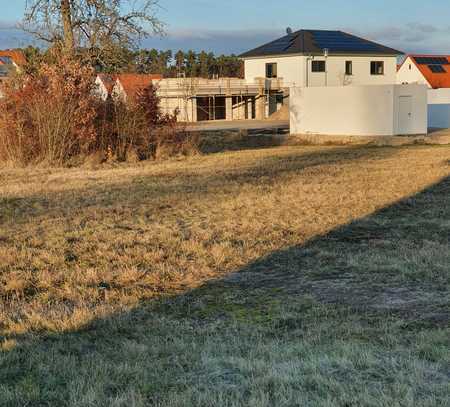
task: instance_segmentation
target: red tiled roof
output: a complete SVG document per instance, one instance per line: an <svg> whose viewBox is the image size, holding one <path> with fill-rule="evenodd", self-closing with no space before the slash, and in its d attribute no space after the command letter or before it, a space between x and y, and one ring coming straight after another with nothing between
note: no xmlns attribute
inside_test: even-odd
<svg viewBox="0 0 450 407"><path fill-rule="evenodd" d="M138 91L146 88L150 86L155 81L163 79L163 76L160 74L118 74L117 79L121 84L128 98L129 97L134 97Z"/></svg>
<svg viewBox="0 0 450 407"><path fill-rule="evenodd" d="M26 58L23 52L19 50L0 50L0 57L9 57L16 65L21 66L25 65L26 63Z"/></svg>
<svg viewBox="0 0 450 407"><path fill-rule="evenodd" d="M423 55L415 54L413 55L408 55L420 71L424 77L428 82L432 88L436 89L441 88L450 88L450 60L450 56L444 55ZM442 65L446 73L433 73L430 68L428 64L419 64L416 59L421 57L430 58L446 58L449 63L449 65Z"/></svg>

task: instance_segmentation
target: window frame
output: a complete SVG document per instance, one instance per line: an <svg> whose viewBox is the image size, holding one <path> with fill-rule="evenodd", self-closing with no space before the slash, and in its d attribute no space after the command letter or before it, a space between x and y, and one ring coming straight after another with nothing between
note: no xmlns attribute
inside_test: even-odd
<svg viewBox="0 0 450 407"><path fill-rule="evenodd" d="M277 62L272 62L270 63L266 63L265 68L265 74L267 79L276 79L278 76ZM271 75L269 75L269 70L270 68Z"/></svg>
<svg viewBox="0 0 450 407"><path fill-rule="evenodd" d="M312 60L311 65L311 72L314 73L326 73L326 61L324 60ZM319 69L315 69L315 65L319 65L320 67Z"/></svg>
<svg viewBox="0 0 450 407"><path fill-rule="evenodd" d="M345 75L348 76L353 76L353 61L348 60L346 61L345 62Z"/></svg>
<svg viewBox="0 0 450 407"><path fill-rule="evenodd" d="M370 70L371 76L381 76L385 75L385 65L384 61L371 61L370 64ZM377 69L376 68L378 66L373 64L380 64L381 66L381 72ZM375 67L375 70L374 68Z"/></svg>

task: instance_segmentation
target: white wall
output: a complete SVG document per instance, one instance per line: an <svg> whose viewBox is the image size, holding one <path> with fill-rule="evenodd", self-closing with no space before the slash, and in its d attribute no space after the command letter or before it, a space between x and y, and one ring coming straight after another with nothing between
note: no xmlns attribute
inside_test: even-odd
<svg viewBox="0 0 450 407"><path fill-rule="evenodd" d="M411 59L412 58L408 57L407 58L397 73L397 77L396 84L421 84L426 85L431 88L428 82L423 75L416 65Z"/></svg>
<svg viewBox="0 0 450 407"><path fill-rule="evenodd" d="M266 78L266 63L277 63L277 77L283 79L288 86L303 86L304 69L303 56L284 56L282 57L270 57L250 59L245 59L245 78L248 83L253 83L258 78Z"/></svg>
<svg viewBox="0 0 450 407"><path fill-rule="evenodd" d="M450 128L450 89L444 88L439 89L428 89L428 117L429 127L436 128Z"/></svg>
<svg viewBox="0 0 450 407"><path fill-rule="evenodd" d="M381 85L379 86L365 86L292 88L290 95L290 112L291 134L313 134L363 136L389 136L401 134L427 134L427 100L426 87L418 85ZM399 97L412 97L412 108L409 125L409 130L405 132L405 118L399 119Z"/></svg>
<svg viewBox="0 0 450 407"><path fill-rule="evenodd" d="M303 86L333 86L356 85L371 85L392 84L396 84L397 62L396 57L356 56L329 56L327 59L327 73L313 73L311 67L311 61L305 56L288 56L286 57L267 57L261 58L245 59L245 78L248 83L253 83L256 78L264 78L266 73L266 63L277 63L278 78L282 78L284 82L284 86L290 87ZM384 61L385 69L384 75L371 75L370 66L371 61ZM350 77L345 75L345 65L346 61L352 61L353 65L353 73ZM324 60L325 58L316 56L313 60ZM305 71L308 66L308 73Z"/></svg>
<svg viewBox="0 0 450 407"><path fill-rule="evenodd" d="M109 95L108 96L108 91L105 86L103 82L100 78L101 77L97 76L95 83L96 86L95 93L99 98L105 101L106 101Z"/></svg>
<svg viewBox="0 0 450 407"><path fill-rule="evenodd" d="M332 56L327 58L327 73L311 73L311 61L308 62L308 73L309 71L308 85L305 82L305 86L346 86L396 84L396 57L346 56ZM371 75L371 61L380 61L384 62L384 75ZM346 61L352 61L352 65L353 71L352 75L346 76L345 71ZM314 60L325 60L325 57L315 57Z"/></svg>

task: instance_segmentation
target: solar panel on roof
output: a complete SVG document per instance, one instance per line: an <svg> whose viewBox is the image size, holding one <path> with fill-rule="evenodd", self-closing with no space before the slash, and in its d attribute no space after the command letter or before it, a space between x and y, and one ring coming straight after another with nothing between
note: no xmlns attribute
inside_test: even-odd
<svg viewBox="0 0 450 407"><path fill-rule="evenodd" d="M445 57L416 57L415 59L418 64L423 65L448 65L449 63L448 59Z"/></svg>
<svg viewBox="0 0 450 407"><path fill-rule="evenodd" d="M428 65L429 69L434 73L446 73L446 71L442 65Z"/></svg>
<svg viewBox="0 0 450 407"><path fill-rule="evenodd" d="M4 63L4 64L8 64L9 65L13 64L12 59L10 57L6 56L0 56L0 61Z"/></svg>
<svg viewBox="0 0 450 407"><path fill-rule="evenodd" d="M312 31L313 36L315 41L321 49L327 48L331 51L378 51L383 48L376 44L372 43L368 41L355 37L347 35L341 32L326 32Z"/></svg>

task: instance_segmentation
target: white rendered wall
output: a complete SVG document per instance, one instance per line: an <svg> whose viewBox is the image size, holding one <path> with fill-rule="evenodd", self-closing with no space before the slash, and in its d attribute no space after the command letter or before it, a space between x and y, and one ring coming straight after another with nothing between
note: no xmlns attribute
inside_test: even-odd
<svg viewBox="0 0 450 407"><path fill-rule="evenodd" d="M418 85L381 85L376 86L321 87L299 88L291 88L290 99L290 112L291 134L312 134L362 136L389 136L404 134L404 124L399 117L399 97L412 97L412 105L410 129L407 134L427 134L427 100L426 87Z"/></svg>
<svg viewBox="0 0 450 407"><path fill-rule="evenodd" d="M401 67L397 73L397 79L396 84L422 84L426 85L431 88L428 82L423 75L414 62L408 57Z"/></svg>
<svg viewBox="0 0 450 407"><path fill-rule="evenodd" d="M266 63L277 63L277 77L282 79L287 86L303 86L303 75L304 71L303 56L285 56L283 57L270 57L251 59L245 59L245 78L248 83L254 83L257 78L266 78Z"/></svg>
<svg viewBox="0 0 450 407"><path fill-rule="evenodd" d="M305 83L305 86L346 86L373 85L396 84L396 72L397 68L396 61L396 57L354 56L331 56L326 59L327 73L315 73L311 72L311 61L308 61L308 84ZM384 75L371 75L371 61L379 61L384 62ZM346 75L345 72L346 61L352 61L352 75ZM314 57L314 60L325 60L325 57Z"/></svg>
<svg viewBox="0 0 450 407"><path fill-rule="evenodd" d="M394 93L394 135L411 135L428 134L428 115L427 92L427 88L425 85L413 84L408 85L393 85ZM411 119L410 117L411 122L407 127L411 127L411 130L407 132L403 131L405 124L401 122L405 119L399 114L399 99L403 97L410 97L412 102Z"/></svg>
<svg viewBox="0 0 450 407"><path fill-rule="evenodd" d="M326 58L327 62L327 73L312 73L312 62L307 56L289 56L287 57L277 57L271 58L267 57L250 59L245 59L245 78L248 83L253 83L256 78L264 78L266 74L266 63L277 63L277 77L283 79L285 87L295 87L299 86L312 87L355 85L371 85L396 84L397 64L397 57L356 56L330 56ZM371 61L384 61L384 75L371 75ZM349 76L345 75L345 65L346 61L352 61L353 74ZM313 60L325 60L325 58L316 56Z"/></svg>
<svg viewBox="0 0 450 407"><path fill-rule="evenodd" d="M103 100L106 101L109 95L107 90L99 76L98 75L95 81L96 88L95 91L96 95Z"/></svg>

